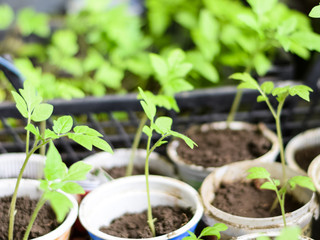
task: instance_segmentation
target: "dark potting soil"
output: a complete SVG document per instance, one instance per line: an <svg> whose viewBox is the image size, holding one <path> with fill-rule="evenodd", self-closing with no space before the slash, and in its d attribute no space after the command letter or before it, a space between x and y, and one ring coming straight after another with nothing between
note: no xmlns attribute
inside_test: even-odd
<svg viewBox="0 0 320 240"><path fill-rule="evenodd" d="M307 172L309 166L312 160L320 154L320 147L318 144L317 146L313 146L300 149L295 152L295 156L296 161L301 168Z"/></svg>
<svg viewBox="0 0 320 240"><path fill-rule="evenodd" d="M127 166L122 166L120 167L115 167L108 169L104 169L111 177L115 179L117 178L124 177L126 173L126 170ZM143 175L144 173L144 168L139 168L141 167L134 166L133 169L132 175ZM157 172L150 170L150 174L156 175L160 175Z"/></svg>
<svg viewBox="0 0 320 240"><path fill-rule="evenodd" d="M277 208L271 212L269 211L276 197L275 191L270 190L260 189L261 181L257 180L258 181L242 182L235 183L223 183L215 193L215 198L212 204L217 208L234 215L246 217L259 218L272 217L281 215L281 211L278 203ZM303 206L304 205L299 202L291 195L287 193L285 204L285 212L291 212Z"/></svg>
<svg viewBox="0 0 320 240"><path fill-rule="evenodd" d="M198 144L198 147L191 149L181 141L177 149L178 155L182 157L186 163L198 165L205 167L219 167L229 163L244 160L254 159L261 156L271 149L271 142L265 137L264 137L260 131L238 130L233 130L229 129L223 130L216 130L212 129L204 133L199 130L201 129L190 131L185 134Z"/></svg>
<svg viewBox="0 0 320 240"><path fill-rule="evenodd" d="M17 211L15 216L14 235L13 239L18 240L22 239L32 213L36 206L38 200L31 199L28 197L17 197L16 208ZM58 227L60 224L56 220L56 216L51 207L47 204L45 204L40 211L33 226L30 234L29 239L32 239L46 234ZM9 210L11 197L0 197L0 240L8 240Z"/></svg>
<svg viewBox="0 0 320 240"><path fill-rule="evenodd" d="M147 211L141 212L143 213L126 214L121 217L116 219L108 226L100 228L100 230L110 235L126 238L148 238L152 237L152 234L147 223ZM152 208L153 218L156 218L155 227L157 236L166 234L174 231L178 229L187 223L193 216L191 209L184 209L179 207L161 206L157 206Z"/></svg>

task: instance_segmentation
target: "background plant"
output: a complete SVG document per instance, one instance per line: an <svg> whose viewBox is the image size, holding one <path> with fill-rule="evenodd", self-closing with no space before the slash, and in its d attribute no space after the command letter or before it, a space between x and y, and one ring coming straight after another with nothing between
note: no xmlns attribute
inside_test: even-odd
<svg viewBox="0 0 320 240"><path fill-rule="evenodd" d="M38 127L31 122L41 122L46 120L52 115L53 109L53 105L46 103L42 103L42 97L36 94L36 89L26 80L23 89L20 89L20 94L13 91L12 94L17 108L23 117L27 119L26 134L26 157L18 176L10 207L10 220L8 234L9 240L13 240L13 232L15 209L17 194L24 170L31 156L42 147L50 143L50 151L48 151L46 165L44 170L45 180L41 180L41 189L45 191L42 197L41 197L34 214L32 218L24 239L28 239L28 234L31 228L31 225L35 218L37 213L45 201L49 200L57 214L58 220L62 221L70 204L57 190L61 190L70 193L83 192L83 189L72 181L83 179L86 174L91 168L85 164L80 162L72 165L68 171L59 154L51 141L64 137L68 137L89 150L92 150L93 146L105 151L112 153L112 149L107 142L100 138L103 136L97 131L86 126L75 126L71 132L73 125L73 121L71 116L63 116L53 121L53 125L52 130L48 129L41 133ZM34 135L35 139L30 148L30 132Z"/></svg>
<svg viewBox="0 0 320 240"><path fill-rule="evenodd" d="M156 117L156 106L150 98L145 94L141 88L139 88L139 91L141 99L140 102L142 107L150 122L149 125L145 125L143 128L143 132L147 135L148 139L147 142L146 151L147 151L145 163L145 170L146 186L148 207L147 211L148 223L153 236L157 236L156 235L154 224L155 219L153 219L152 215L152 211L150 198L149 177L149 157L152 152L158 147L166 143L165 138L172 136L175 137L180 138L185 141L186 144L192 149L196 144L189 138L175 131L171 130L172 124L172 118L165 116ZM151 142L154 131L160 135L160 137L151 147Z"/></svg>
<svg viewBox="0 0 320 240"><path fill-rule="evenodd" d="M227 230L228 228L225 224L221 223L217 223L212 226L210 226L203 228L199 235L200 236L197 236L193 233L189 231L188 232L190 236L184 237L183 240L200 240L203 238L201 237L210 236L214 236L218 238L216 239L220 239L221 237L220 231L221 232Z"/></svg>

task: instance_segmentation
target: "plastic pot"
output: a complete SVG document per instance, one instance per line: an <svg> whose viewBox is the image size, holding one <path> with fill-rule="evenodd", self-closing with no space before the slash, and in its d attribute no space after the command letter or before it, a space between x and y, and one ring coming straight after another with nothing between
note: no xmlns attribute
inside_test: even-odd
<svg viewBox="0 0 320 240"><path fill-rule="evenodd" d="M218 222L225 223L229 229L222 233L223 239L229 239L232 237L238 237L247 234L259 232L280 231L283 227L283 223L282 216L263 218L255 218L236 216L220 210L211 204L215 196L216 189L218 189L222 182L229 183L244 181L248 175L247 170L253 167L257 166L266 168L271 173L271 177L278 179L281 179L282 173L282 168L281 164L277 162L269 163L260 163L249 161L243 161L224 166L214 171L206 177L201 186L200 191L201 198L203 202L205 210L203 220L206 225L212 225ZM300 202L304 204L302 207L292 212L286 214L287 226L296 225L300 227L304 236L310 236L311 232L312 217L318 218L319 208L315 193L307 189L298 187L293 192L294 197ZM288 167L286 169L287 177L289 178L300 174L296 171Z"/></svg>
<svg viewBox="0 0 320 240"><path fill-rule="evenodd" d="M199 188L202 182L206 176L214 170L220 167L205 167L197 165L187 163L178 155L177 150L179 146L180 142L175 139L169 143L167 149L167 153L169 157L174 163L176 165L179 177L184 181L188 183L197 189ZM257 125L244 122L231 122L230 129L235 130L249 129L255 130L259 129L266 138L269 139L272 145L271 149L266 153L260 157L255 159L251 159L251 161L256 162L273 162L276 158L279 153L279 144L275 133L268 129L266 125L261 123ZM227 122L214 122L201 125L200 129L203 133L211 129L227 129ZM250 160L248 159L242 159L245 160Z"/></svg>
<svg viewBox="0 0 320 240"><path fill-rule="evenodd" d="M296 161L295 156L296 152L299 150L306 148L320 145L320 128L316 128L314 129L310 129L303 132L297 135L290 140L286 146L285 151L285 158L289 166L297 171L302 172L300 173L306 174L306 171L302 169Z"/></svg>
<svg viewBox="0 0 320 240"><path fill-rule="evenodd" d="M65 240L69 239L71 228L76 220L78 212L78 204L74 197L66 194L66 195L72 203L73 206L70 211L65 220L54 230L43 236L33 239L34 240ZM39 181L35 180L27 179L22 179L20 183L19 189L18 196L28 196L32 199L38 199L41 195L41 191L38 189L39 185ZM12 195L15 187L16 179L0 179L0 190L1 196L8 196Z"/></svg>
<svg viewBox="0 0 320 240"><path fill-rule="evenodd" d="M6 153L4 154L0 154L0 162L1 166L0 171L0 178L14 178L18 177L19 172L22 166L25 159L26 154L24 153ZM45 156L42 156L37 154L33 154L30 158L23 174L23 178L34 179L39 179L43 177L43 171L45 164Z"/></svg>
<svg viewBox="0 0 320 240"><path fill-rule="evenodd" d="M266 236L272 239L278 236L279 236L279 232L266 232L264 233L254 233L232 238L232 240L254 240L258 237ZM298 240L311 240L313 239L308 237L302 236L298 238L300 239Z"/></svg>
<svg viewBox="0 0 320 240"><path fill-rule="evenodd" d="M309 166L308 171L308 175L311 179L312 178L314 184L319 194L320 192L320 156L319 156L312 160L312 161L310 165Z"/></svg>
<svg viewBox="0 0 320 240"><path fill-rule="evenodd" d="M147 209L147 199L145 181L145 176L141 175L127 177L121 178L105 183L92 191L81 201L79 212L79 218L81 223L88 232L93 240L123 240L124 238L117 237L104 233L99 230L100 226L107 226L112 220L121 216L126 213L136 213L141 212ZM187 224L173 232L164 235L149 239L181 239L188 235L187 231L194 231L203 214L203 209L198 192L193 188L184 182L168 177L151 175L149 178L151 201L152 206L162 205L190 207L194 213L193 217Z"/></svg>
<svg viewBox="0 0 320 240"><path fill-rule="evenodd" d="M118 148L120 149L115 149L113 154L102 152L94 154L82 160L87 163L93 166L93 170L99 168L112 169L110 168L116 167L127 166L130 158L131 150L130 148ZM176 178L175 169L173 164L169 162L166 158L155 152L152 152L149 158L149 165L150 171L157 172L157 174L170 177ZM79 182L80 185L83 186L86 191L90 191L97 187L105 182L110 181L106 177L101 175L95 176L93 174L89 174L87 180ZM146 152L144 149L137 149L134 161L134 165L143 169L145 164Z"/></svg>

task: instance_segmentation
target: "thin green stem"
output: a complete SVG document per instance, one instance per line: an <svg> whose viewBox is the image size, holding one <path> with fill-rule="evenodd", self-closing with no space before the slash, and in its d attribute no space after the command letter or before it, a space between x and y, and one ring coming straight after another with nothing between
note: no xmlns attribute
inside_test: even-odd
<svg viewBox="0 0 320 240"><path fill-rule="evenodd" d="M153 217L152 214L151 200L150 196L149 179L149 159L150 155L158 145L158 143L162 141L166 136L167 135L164 135L153 145L151 149L150 150L151 141L151 137L153 136L148 137L147 149L147 153L145 165L145 172L146 184L146 188L148 203L148 210L147 212L148 220L147 220L151 231L154 238L156 235L155 230Z"/></svg>
<svg viewBox="0 0 320 240"><path fill-rule="evenodd" d="M134 162L135 154L140 142L142 133L142 130L148 119L147 115L145 114L142 119L141 119L136 133L134 139L134 141L132 146L131 153L128 165L126 171L126 176L131 176L133 171Z"/></svg>
<svg viewBox="0 0 320 240"><path fill-rule="evenodd" d="M241 100L243 94L243 90L241 89L237 89L237 90L234 100L232 104L231 109L228 115L227 120L227 128L231 127L230 126L230 124L233 120L234 122L235 115L238 110Z"/></svg>
<svg viewBox="0 0 320 240"><path fill-rule="evenodd" d="M25 148L26 156L28 154L29 150L30 135L30 131L28 130L27 129L26 136L26 150ZM27 125L29 125L31 122L31 118L29 117L27 121Z"/></svg>
<svg viewBox="0 0 320 240"><path fill-rule="evenodd" d="M284 202L285 194L282 195L282 198L279 191L276 185L272 179L270 178L268 178L268 181L272 183L275 187L275 189L274 190L277 196L277 198L279 202L281 210L284 226L285 228L286 226L285 209L284 205L286 204ZM273 203L272 207L274 205Z"/></svg>
<svg viewBox="0 0 320 240"><path fill-rule="evenodd" d="M45 204L46 200L44 197L44 195L43 193L37 204L35 210L34 210L32 215L29 221L29 223L27 227L26 231L24 235L23 240L28 240L29 235L36 218L40 210L44 204Z"/></svg>
<svg viewBox="0 0 320 240"><path fill-rule="evenodd" d="M43 137L46 129L46 121L41 121L40 124L40 133ZM40 149L40 155L44 156L45 154L45 145L43 145Z"/></svg>
<svg viewBox="0 0 320 240"><path fill-rule="evenodd" d="M282 108L284 104L284 101L280 101L277 110L276 127L280 150L280 156L282 167L282 181L285 182L287 178L286 175L286 171L285 169L286 167L284 153L284 148L282 135L281 126L281 119L280 119Z"/></svg>
<svg viewBox="0 0 320 240"><path fill-rule="evenodd" d="M32 155L36 151L43 145L47 144L49 142L48 140L39 145L35 145L27 155L26 153L26 157L24 162L21 168L18 176L17 179L15 187L10 205L9 214L9 221L8 236L8 240L13 240L14 221L15 213L16 199L17 201L17 195L20 183L26 166L28 162L28 161Z"/></svg>

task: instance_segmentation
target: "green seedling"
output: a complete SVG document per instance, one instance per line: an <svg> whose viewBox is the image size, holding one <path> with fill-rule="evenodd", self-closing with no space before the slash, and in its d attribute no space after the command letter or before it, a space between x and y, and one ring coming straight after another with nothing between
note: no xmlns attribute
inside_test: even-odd
<svg viewBox="0 0 320 240"><path fill-rule="evenodd" d="M285 213L285 197L287 192L295 189L297 185L301 187L307 188L313 191L315 191L315 187L313 184L312 179L306 176L296 176L292 177L282 184L281 185L280 180L272 178L270 174L265 168L261 167L253 167L248 170L249 174L247 177L249 179L260 179L267 180L259 187L262 189L266 189L270 190L275 191L281 210L283 221L284 227L286 227L287 226Z"/></svg>
<svg viewBox="0 0 320 240"><path fill-rule="evenodd" d="M215 226L211 226L203 228L201 232L198 237L193 233L189 231L188 232L190 236L184 237L183 240L202 240L202 237L209 236L216 236L218 240L219 238L220 240L221 236L220 232L227 230L228 228L225 224L221 223L217 223L213 225Z"/></svg>
<svg viewBox="0 0 320 240"><path fill-rule="evenodd" d="M60 156L53 144L53 140L65 137L71 139L89 150L95 147L108 152L112 153L112 150L108 143L102 139L102 135L95 130L86 126L77 126L73 128L73 121L71 116L62 116L53 121L53 125L52 130L46 129L43 133L31 122L41 122L46 120L53 114L53 105L46 103L42 103L42 97L36 94L36 90L27 80L24 84L24 88L19 90L20 94L16 92L11 92L16 103L16 107L23 117L27 119L26 134L26 157L18 176L11 203L10 208L8 239L13 240L13 232L16 200L20 182L25 168L31 156L44 145L50 144L44 171L45 180L41 180L40 188L44 191L42 196L32 217L23 240L28 239L28 235L37 213L43 204L48 200L50 201L59 221L62 221L68 211L70 204L65 197L61 195L60 190L69 193L83 193L83 189L73 181L79 180L83 180L91 168L87 165L81 162L76 163L71 166L69 171L62 161ZM34 134L34 142L30 148L30 134Z"/></svg>
<svg viewBox="0 0 320 240"><path fill-rule="evenodd" d="M143 109L151 124L143 126L143 132L148 136L146 150L147 151L145 163L145 171L146 185L148 208L147 212L148 220L148 224L153 236L156 236L154 224L155 219L153 219L152 215L152 211L150 199L149 178L149 158L151 153L158 147L166 143L165 139L171 136L175 137L180 138L185 141L186 144L192 149L196 144L189 138L184 135L172 130L172 118L164 116L156 117L156 106L152 100L152 99L148 97L140 87L139 91L141 99L140 102ZM158 139L151 147L151 142L154 131L160 135L159 141Z"/></svg>
<svg viewBox="0 0 320 240"><path fill-rule="evenodd" d="M279 87L275 87L273 82L267 81L259 85L258 82L247 73L235 73L230 76L230 78L241 81L237 88L244 89L253 89L259 91L259 96L257 97L257 101L266 103L271 113L275 120L276 126L276 130L278 138L280 149L280 156L282 167L282 179L284 183L286 180L285 164L284 151L284 147L281 128L281 113L286 99L290 96L297 96L306 101L310 101L309 96L313 90L309 87L304 85L298 85ZM270 93L278 102L277 108L274 108L270 101L269 97Z"/></svg>
<svg viewBox="0 0 320 240"><path fill-rule="evenodd" d="M186 79L187 74L189 73L192 68L192 64L185 61L186 56L184 51L180 49L174 49L169 52L168 56L164 57L157 54L151 53L149 55L151 64L153 69L153 73L154 77L160 85L160 89L157 95L155 95L148 91L145 92L145 94L153 103L155 106L162 107L168 110L173 110L179 113L179 108L174 97L175 94L184 91L188 91L193 89L193 87ZM126 175L128 176L132 175L135 153L139 145L141 138L142 130L148 119L147 115L144 115L140 121L133 143L129 163L127 168Z"/></svg>

